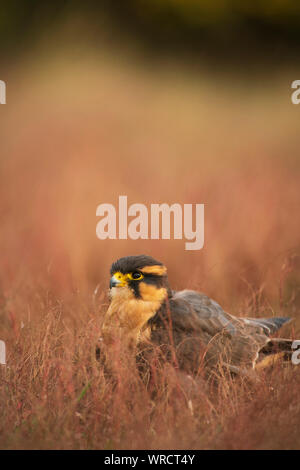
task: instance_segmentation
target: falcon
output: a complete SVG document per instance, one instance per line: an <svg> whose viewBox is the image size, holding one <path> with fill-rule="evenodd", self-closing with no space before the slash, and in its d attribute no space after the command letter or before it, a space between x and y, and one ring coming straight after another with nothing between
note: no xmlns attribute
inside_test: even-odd
<svg viewBox="0 0 300 470"><path fill-rule="evenodd" d="M179 368L195 373L202 367L216 370L226 366L231 373L238 374L246 370L263 368L272 364L280 358L289 359L292 353L292 340L272 337L290 318L283 317L257 318L236 317L224 311L218 303L202 293L192 290L172 291L169 284L166 265L147 255L122 257L111 265L110 294L110 304L103 321L102 332L102 341L107 345L119 339L135 349L138 354L151 348L159 348L167 359L173 360Z"/></svg>

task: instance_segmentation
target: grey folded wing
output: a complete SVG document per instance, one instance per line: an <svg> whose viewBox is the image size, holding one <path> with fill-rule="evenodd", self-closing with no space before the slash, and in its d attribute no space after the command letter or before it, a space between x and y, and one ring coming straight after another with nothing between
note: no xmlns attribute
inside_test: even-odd
<svg viewBox="0 0 300 470"><path fill-rule="evenodd" d="M198 328L208 333L212 336L222 331L223 333L225 331L231 335L235 335L241 326L241 321L224 311L219 304L205 295L199 292L191 290L184 290L182 291L174 292L170 302L172 305L172 313L176 322L184 321L184 327L187 327L187 316L190 315L194 328ZM175 314L178 310L178 315Z"/></svg>
<svg viewBox="0 0 300 470"><path fill-rule="evenodd" d="M291 321L291 318L287 317L271 317L269 318L245 318L243 319L246 324L250 326L262 328L265 334L268 336L276 332L285 324Z"/></svg>

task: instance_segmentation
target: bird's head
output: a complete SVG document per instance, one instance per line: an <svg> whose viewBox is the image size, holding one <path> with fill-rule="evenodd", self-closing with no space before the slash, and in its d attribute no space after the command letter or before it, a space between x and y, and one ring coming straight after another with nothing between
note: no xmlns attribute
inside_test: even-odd
<svg viewBox="0 0 300 470"><path fill-rule="evenodd" d="M111 268L110 291L111 302L103 321L102 330L102 338L105 344L109 344L117 338L131 345L136 345L141 341L149 338L150 330L147 326L148 321L158 312L168 297L171 293L168 283L166 267L160 262L149 256L143 255L129 256L121 258L112 264Z"/></svg>
<svg viewBox="0 0 300 470"><path fill-rule="evenodd" d="M119 295L124 296L124 294L132 298L147 301L162 301L167 298L170 293L167 276L167 269L162 263L147 255L139 255L135 256L129 256L121 258L112 264L111 270L110 289L110 293L112 298Z"/></svg>

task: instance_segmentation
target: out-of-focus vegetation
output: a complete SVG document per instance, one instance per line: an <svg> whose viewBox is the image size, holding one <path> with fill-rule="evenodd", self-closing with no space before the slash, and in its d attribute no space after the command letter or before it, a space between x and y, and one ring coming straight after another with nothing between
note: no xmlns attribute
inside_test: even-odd
<svg viewBox="0 0 300 470"><path fill-rule="evenodd" d="M247 317L281 315L295 319L282 334L300 339L300 219L299 109L290 102L291 82L300 76L281 65L289 50L295 54L299 48L299 1L256 1L128 0L45 3L31 0L22 3L14 0L0 2L0 36L1 60L0 79L7 80L7 104L0 107L0 337L7 345L7 366L0 366L0 448L128 449L133 448L228 448L232 449L299 448L299 366L262 371L254 384L226 378L213 391L201 380L192 383L171 367L162 368L161 380L146 387L135 370L133 358L125 358L116 350L114 375L108 377L94 355L108 301L107 292L110 265L117 257L146 252L168 265L170 283L173 289L192 288L204 291L231 313ZM96 236L96 207L101 203L118 204L118 196L127 194L129 203L205 203L205 243L202 251L186 252L182 240L99 240ZM203 66L200 53L226 59L233 57L238 50L246 75L242 81L232 66L225 75L224 61L216 60L216 75ZM276 75L264 66L264 81L249 72L250 50L256 65L260 53L266 62L268 46L276 54ZM199 54L198 66L169 60L169 54L180 50ZM167 60L150 61L151 54L135 54L144 43L157 56ZM5 58L11 66L5 69Z"/></svg>
<svg viewBox="0 0 300 470"><path fill-rule="evenodd" d="M193 385L172 368L163 370L160 380L148 388L141 382L132 363L116 352L115 376L107 377L95 357L95 349L106 307L110 265L117 257L143 252L162 260L168 267L171 286L176 289L193 288L203 291L222 304L227 311L246 316L286 315L295 318L282 335L300 338L299 251L300 220L299 109L290 103L289 76L283 75L263 86L250 82L227 81L202 73L196 77L179 67L145 68L119 58L115 51L74 55L73 50L61 47L58 51L39 55L17 65L10 75L8 104L0 108L0 201L0 338L7 344L7 367L0 368L0 448L74 448L78 449L181 448L299 448L299 365L287 370L278 365L270 374L262 372L256 384L224 379L216 390L209 390L201 380ZM117 205L118 195L126 194L130 203L205 203L205 244L203 250L188 253L182 240L100 240L96 238L96 206L104 201Z"/></svg>
<svg viewBox="0 0 300 470"><path fill-rule="evenodd" d="M121 0L105 0L98 2L94 0L80 1L64 1L40 2L36 0L30 0L22 2L3 0L0 5L0 50L8 52L32 45L44 31L57 28L60 24L75 18L77 22L77 36L85 35L87 28L95 42L105 30L109 36L122 40L126 37L135 40L139 45L143 44L149 46L156 55L163 51L168 53L181 51L189 54L205 56L226 54L227 60L237 55L240 60L245 59L250 50L254 54L289 55L296 56L300 46L300 3L296 0L242 0L129 0L125 2Z"/></svg>

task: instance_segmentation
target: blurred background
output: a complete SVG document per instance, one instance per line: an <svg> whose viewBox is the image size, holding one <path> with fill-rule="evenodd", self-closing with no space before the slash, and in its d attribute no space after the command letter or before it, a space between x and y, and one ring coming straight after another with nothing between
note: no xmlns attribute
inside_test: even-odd
<svg viewBox="0 0 300 470"><path fill-rule="evenodd" d="M234 313L254 314L262 304L268 314L278 313L299 314L299 206L300 146L299 119L300 107L291 103L291 83L300 77L300 3L295 0L227 0L191 0L65 1L41 2L31 0L26 2L2 1L0 7L0 78L7 84L7 105L0 105L0 273L2 306L9 300L19 299L13 307L20 317L27 311L26 292L42 288L53 292L61 298L79 290L91 296L96 287L106 292L110 265L117 257L144 252L164 261L168 267L172 287L202 289ZM101 203L117 204L119 195L128 195L128 203L205 203L205 245L201 251L184 251L184 240L102 241L96 238L96 207Z"/></svg>

